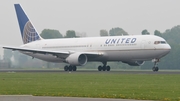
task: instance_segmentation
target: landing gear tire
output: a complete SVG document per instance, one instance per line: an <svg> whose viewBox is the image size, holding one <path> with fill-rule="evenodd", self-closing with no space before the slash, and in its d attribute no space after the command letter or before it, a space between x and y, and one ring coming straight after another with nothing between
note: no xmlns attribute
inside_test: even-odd
<svg viewBox="0 0 180 101"><path fill-rule="evenodd" d="M106 67L107 71L110 71L110 66L108 66Z"/></svg>
<svg viewBox="0 0 180 101"><path fill-rule="evenodd" d="M75 66L73 66L72 70L75 71L77 70L77 67Z"/></svg>
<svg viewBox="0 0 180 101"><path fill-rule="evenodd" d="M160 70L158 69L160 68L156 67L156 71Z"/></svg>
<svg viewBox="0 0 180 101"><path fill-rule="evenodd" d="M72 71L73 67L73 66L70 65L69 67L69 71Z"/></svg>
<svg viewBox="0 0 180 101"><path fill-rule="evenodd" d="M75 66L69 65L68 67L67 64L64 68L64 71L76 71L77 69L77 67Z"/></svg>
<svg viewBox="0 0 180 101"><path fill-rule="evenodd" d="M110 71L110 66L98 66L98 71Z"/></svg>
<svg viewBox="0 0 180 101"><path fill-rule="evenodd" d="M101 71L102 70L102 66L98 66L98 71Z"/></svg>
<svg viewBox="0 0 180 101"><path fill-rule="evenodd" d="M153 59L154 65L155 66L151 69L155 72L157 72L159 70L158 65L159 59Z"/></svg>
<svg viewBox="0 0 180 101"><path fill-rule="evenodd" d="M151 69L155 72L156 72L160 69L158 67L154 67Z"/></svg>
<svg viewBox="0 0 180 101"><path fill-rule="evenodd" d="M103 71L106 71L106 66L104 66L102 67Z"/></svg>
<svg viewBox="0 0 180 101"><path fill-rule="evenodd" d="M64 71L68 71L69 69L70 68L66 65L64 68Z"/></svg>

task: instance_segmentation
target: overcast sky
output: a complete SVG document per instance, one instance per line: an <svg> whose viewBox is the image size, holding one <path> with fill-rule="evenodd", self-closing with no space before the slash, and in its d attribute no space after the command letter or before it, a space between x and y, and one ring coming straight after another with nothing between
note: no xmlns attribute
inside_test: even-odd
<svg viewBox="0 0 180 101"><path fill-rule="evenodd" d="M132 35L137 34L141 34L142 30L147 29L152 35L155 29L163 32L167 29L170 29L175 26L180 24L180 0L0 0L0 29L1 31L0 44L17 46L22 44L19 27L16 16L13 3L19 3L23 8L31 21L39 33L46 28L59 30L64 36L67 30L74 30L77 32L86 32L87 36L98 36L101 29L109 30L114 27L118 27L123 28L127 33Z"/></svg>

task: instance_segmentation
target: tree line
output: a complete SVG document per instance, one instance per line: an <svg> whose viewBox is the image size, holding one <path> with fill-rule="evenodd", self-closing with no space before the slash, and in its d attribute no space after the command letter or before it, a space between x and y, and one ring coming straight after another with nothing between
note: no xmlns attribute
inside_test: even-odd
<svg viewBox="0 0 180 101"><path fill-rule="evenodd" d="M157 30L154 31L154 33L149 33L147 29L142 30L141 34L143 35L147 35L152 34L159 36L163 38L170 44L171 48L172 48L170 53L166 56L161 59L159 65L160 69L180 69L180 56L179 58L180 50L180 25L179 25L169 29L168 28L165 32L161 32ZM18 52L17 51L13 52L10 50L4 50L4 55L3 57L4 61L8 61L9 63L14 64L11 66L27 66L27 65L35 67L58 67L63 67L64 64L58 64L46 62L40 61L42 60L34 59L32 61L32 58L22 54ZM48 29L44 29L41 33L41 37L45 39L64 38L72 38L81 37L80 35L76 35L77 33L73 30L68 30L64 36L57 30ZM131 68L144 69L151 69L153 65L153 62L149 61L146 61L144 65L135 67L119 62L113 62L107 63L113 68L119 68L124 69L128 68L133 69ZM117 36L128 35L128 33L124 30L122 28L116 27L117 28L113 28L108 31L104 29L100 30L99 35L103 37L104 36ZM91 67L97 68L98 65L102 63L91 63L91 62L89 63L83 67L79 67L82 68L93 68ZM22 65L23 64L25 65Z"/></svg>

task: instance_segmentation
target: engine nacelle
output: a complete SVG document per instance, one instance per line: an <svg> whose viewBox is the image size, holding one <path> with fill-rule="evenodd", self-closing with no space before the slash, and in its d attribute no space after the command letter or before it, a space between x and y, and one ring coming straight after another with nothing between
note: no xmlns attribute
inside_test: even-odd
<svg viewBox="0 0 180 101"><path fill-rule="evenodd" d="M70 64L70 65L79 66L85 65L87 62L87 56L84 54L79 53L75 53L70 55L66 58L66 62Z"/></svg>
<svg viewBox="0 0 180 101"><path fill-rule="evenodd" d="M144 64L146 62L144 61L127 61L129 62L124 62L122 63L126 63L131 66L140 66Z"/></svg>

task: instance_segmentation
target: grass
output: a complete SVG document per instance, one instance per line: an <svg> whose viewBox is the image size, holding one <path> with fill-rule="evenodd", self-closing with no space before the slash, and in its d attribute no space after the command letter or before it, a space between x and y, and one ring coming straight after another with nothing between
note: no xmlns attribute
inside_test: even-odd
<svg viewBox="0 0 180 101"><path fill-rule="evenodd" d="M111 72L87 73L78 73L74 72L70 73L66 72L64 73L59 73L0 73L0 95L23 95L46 96L55 96L78 97L86 97L107 98L111 98L132 99L151 100L174 101L180 101L180 75L176 74L159 74L161 75L155 74L120 74Z"/></svg>

